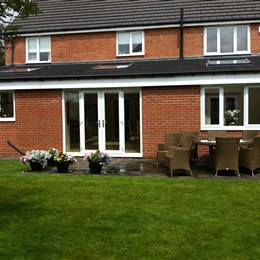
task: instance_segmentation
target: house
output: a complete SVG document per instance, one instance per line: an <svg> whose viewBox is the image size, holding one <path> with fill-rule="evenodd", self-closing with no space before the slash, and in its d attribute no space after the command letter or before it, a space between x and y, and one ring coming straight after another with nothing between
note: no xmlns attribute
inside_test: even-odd
<svg viewBox="0 0 260 260"><path fill-rule="evenodd" d="M211 1L157 0L104 0L94 1L76 0L38 0L41 13L26 20L15 19L15 24L19 24L19 37L14 38L13 44L7 44L5 53L6 65L0 69L0 156L10 156L17 155L16 151L6 144L8 139L23 151L30 149L45 149L55 147L80 156L97 149L108 152L112 157L137 157L154 158L156 144L163 141L165 132L185 130L200 130L202 135L208 130L227 130L236 135L247 129L260 129L260 2L251 0L226 1L220 0ZM226 119L227 113L237 112L233 122Z"/></svg>

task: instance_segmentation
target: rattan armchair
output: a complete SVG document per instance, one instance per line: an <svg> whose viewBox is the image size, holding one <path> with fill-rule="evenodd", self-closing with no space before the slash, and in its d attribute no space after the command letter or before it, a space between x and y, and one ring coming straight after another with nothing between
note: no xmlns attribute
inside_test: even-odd
<svg viewBox="0 0 260 260"><path fill-rule="evenodd" d="M216 147L213 147L213 164L215 171L215 176L217 176L219 170L234 170L239 177L240 177L239 168L239 146L240 138L222 137L216 137Z"/></svg>
<svg viewBox="0 0 260 260"><path fill-rule="evenodd" d="M169 133L165 133L165 143L161 143L157 144L156 155L157 167L158 169L159 164L163 164L164 166L165 159L165 155L168 151L169 146L176 146L178 145L181 134L181 132L167 132Z"/></svg>
<svg viewBox="0 0 260 260"><path fill-rule="evenodd" d="M183 145L183 141L185 137L185 136L189 136L191 135L195 137L195 139L198 137L199 133L199 131L192 130L188 130L186 131L182 131L181 134L180 140L178 145L182 147ZM198 162L199 161L198 152L198 146L197 144L193 144L191 148L190 157L190 161L194 162Z"/></svg>
<svg viewBox="0 0 260 260"><path fill-rule="evenodd" d="M173 171L175 170L182 169L189 172L192 177L193 175L190 166L190 154L193 142L195 138L195 136L188 136L188 135L183 138L182 144L184 145L180 146L176 146L174 147L170 146L168 151L166 155L165 156L165 171L167 168L170 170L171 178L173 175Z"/></svg>
<svg viewBox="0 0 260 260"><path fill-rule="evenodd" d="M256 136L255 138L254 136L254 141L252 147L242 147L240 148L239 163L240 166L245 167L251 170L251 173L253 177L254 175L254 170L260 168L260 136Z"/></svg>
<svg viewBox="0 0 260 260"><path fill-rule="evenodd" d="M227 132L224 130L209 130L208 133L208 141L215 141L215 138L218 137L225 137L227 136Z"/></svg>
<svg viewBox="0 0 260 260"><path fill-rule="evenodd" d="M258 130L243 130L242 135L242 139L245 141L253 140L255 136L259 135L258 134Z"/></svg>

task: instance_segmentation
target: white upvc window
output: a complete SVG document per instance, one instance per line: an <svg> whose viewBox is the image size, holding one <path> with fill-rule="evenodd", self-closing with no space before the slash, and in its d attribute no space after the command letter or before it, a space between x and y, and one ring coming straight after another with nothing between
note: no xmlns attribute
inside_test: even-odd
<svg viewBox="0 0 260 260"><path fill-rule="evenodd" d="M0 91L0 122L3 121L14 121L15 119L15 108L14 95L13 91Z"/></svg>
<svg viewBox="0 0 260 260"><path fill-rule="evenodd" d="M204 55L220 55L241 54L245 54L250 53L250 27L247 25L239 25L237 26L231 26L213 27L209 27L205 28L204 33Z"/></svg>
<svg viewBox="0 0 260 260"><path fill-rule="evenodd" d="M142 31L136 31L132 32L117 32L117 56L129 56L140 55L144 55L144 32Z"/></svg>
<svg viewBox="0 0 260 260"><path fill-rule="evenodd" d="M27 38L26 41L26 62L29 63L51 62L51 41L49 36L45 36L43 37L39 37Z"/></svg>
<svg viewBox="0 0 260 260"><path fill-rule="evenodd" d="M202 87L201 92L201 126L202 130L208 130L212 129L216 130L221 129L232 130L255 129L260 129L260 105L259 101L260 91L260 86L251 86L233 85L231 86Z"/></svg>

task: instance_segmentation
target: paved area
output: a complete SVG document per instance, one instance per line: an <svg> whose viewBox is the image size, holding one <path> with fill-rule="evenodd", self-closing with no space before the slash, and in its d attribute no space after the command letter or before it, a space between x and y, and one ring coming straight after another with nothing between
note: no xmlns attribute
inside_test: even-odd
<svg viewBox="0 0 260 260"><path fill-rule="evenodd" d="M153 177L170 178L170 172L165 172L163 165L157 168L157 164L155 160L151 159L123 158L113 158L110 164L103 166L101 174L106 175L136 176L146 176ZM212 172L208 167L208 162L199 162L191 164L192 171L193 173L193 177L189 176L187 173L182 170L176 171L173 176L173 178L238 178L233 171L224 171L219 173L219 176L215 177ZM70 166L70 170L72 173L85 174L89 174L88 162L79 159L78 162ZM242 169L240 173L242 179L260 179L260 169L253 177L246 169Z"/></svg>
<svg viewBox="0 0 260 260"><path fill-rule="evenodd" d="M164 166L157 167L157 162L153 159L131 158L112 158L111 163L102 167L101 175L108 175L131 176L141 176L165 178L170 178L170 172L165 172ZM233 171L221 171L217 177L215 177L212 171L208 167L208 163L205 161L201 161L190 165L194 176L190 176L182 170L174 172L173 178L215 178L219 179L234 178L238 179L238 178ZM89 174L89 169L87 161L83 161L82 158L78 158L78 162L71 165L69 169L69 174ZM260 180L260 169L255 172L255 176L251 176L251 172L246 169L241 169L240 171L241 179L245 179ZM42 173L57 174L57 171L55 167L50 168L44 168ZM16 157L14 158L7 157L9 158L0 158L3 159L7 159L20 160ZM29 169L28 172L32 172Z"/></svg>

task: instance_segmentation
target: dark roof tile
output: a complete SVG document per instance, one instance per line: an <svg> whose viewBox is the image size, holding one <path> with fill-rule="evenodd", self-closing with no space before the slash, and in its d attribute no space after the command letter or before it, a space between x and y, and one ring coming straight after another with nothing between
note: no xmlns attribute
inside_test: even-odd
<svg viewBox="0 0 260 260"><path fill-rule="evenodd" d="M210 1L200 0L130 0L77 0L73 1L59 0L38 0L39 7L42 12L36 16L30 17L26 20L15 19L15 23L21 26L19 33L26 33L75 30L88 30L100 28L106 28L170 24L178 24L180 19L180 8L184 8L184 23L216 22L231 21L244 19L249 20L260 20L260 1L248 0L214 0Z"/></svg>

